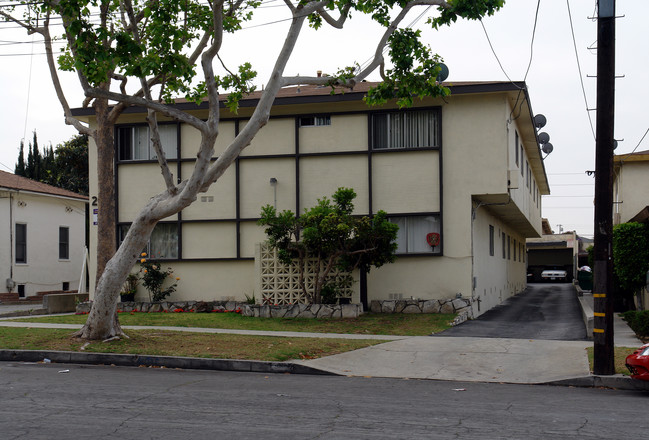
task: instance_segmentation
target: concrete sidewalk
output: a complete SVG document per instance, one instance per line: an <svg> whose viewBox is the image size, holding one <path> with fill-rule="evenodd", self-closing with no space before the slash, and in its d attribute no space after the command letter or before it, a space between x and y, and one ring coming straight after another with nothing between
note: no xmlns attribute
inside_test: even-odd
<svg viewBox="0 0 649 440"><path fill-rule="evenodd" d="M274 363L220 360L205 360L158 356L108 355L111 360L102 360L93 353L75 353L72 357L68 354L53 358L83 363L86 355L89 363L96 357L96 362L120 365L152 365L191 369L194 364L207 369L227 369L236 367L237 371L300 372L319 372L339 375L477 382L489 382L527 384L550 384L649 390L649 384L621 376L594 376L590 374L586 348L592 346L591 341L566 341L492 338L448 337L333 334L169 327L124 326L124 329L154 329L193 332L272 336L281 337L307 337L385 340L389 342L354 351L312 360L297 360L292 362ZM616 318L616 345L639 347L641 342L628 334L628 327L620 318ZM13 322L0 318L0 326L15 327L78 329L80 325ZM0 359L34 361L32 352L6 351L0 354ZM48 356L39 352L42 357Z"/></svg>

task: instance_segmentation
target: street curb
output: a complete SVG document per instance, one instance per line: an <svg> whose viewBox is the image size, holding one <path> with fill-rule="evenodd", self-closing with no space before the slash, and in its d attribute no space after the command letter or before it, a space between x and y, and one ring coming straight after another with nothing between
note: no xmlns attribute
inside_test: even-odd
<svg viewBox="0 0 649 440"><path fill-rule="evenodd" d="M158 356L127 354L95 353L84 353L60 351L26 350L0 350L0 361L11 362L44 362L83 364L124 366L137 367L141 366L186 369L270 373L281 373L319 375L338 375L334 373L290 362L279 362L201 358L166 356Z"/></svg>
<svg viewBox="0 0 649 440"><path fill-rule="evenodd" d="M545 385L564 386L581 387L600 388L600 387L620 390L643 391L649 391L649 381L644 381L633 379L628 376L619 375L603 376L592 375L590 376L580 377L555 381L545 383Z"/></svg>

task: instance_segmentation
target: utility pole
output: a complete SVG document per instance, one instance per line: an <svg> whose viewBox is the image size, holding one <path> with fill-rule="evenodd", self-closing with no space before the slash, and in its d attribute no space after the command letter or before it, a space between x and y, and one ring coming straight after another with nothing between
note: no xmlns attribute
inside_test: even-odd
<svg viewBox="0 0 649 440"><path fill-rule="evenodd" d="M598 0L597 55L597 96L595 196L594 241L594 284L593 288L594 306L594 373L598 375L615 375L614 360L613 298L612 261L613 156L614 142L614 102L615 80L615 0Z"/></svg>

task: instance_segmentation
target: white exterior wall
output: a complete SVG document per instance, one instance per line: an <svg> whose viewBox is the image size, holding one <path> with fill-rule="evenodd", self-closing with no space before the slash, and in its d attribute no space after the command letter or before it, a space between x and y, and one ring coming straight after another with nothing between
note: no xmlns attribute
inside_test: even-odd
<svg viewBox="0 0 649 440"><path fill-rule="evenodd" d="M12 278L16 285L14 292L18 290L18 285L25 285L25 296L30 296L42 291L61 290L64 282L68 282L71 290L77 289L82 270L82 264L85 251L85 202L61 197L21 192L12 194L10 207L9 193L5 192L0 199L3 208L0 223L1 235L5 244L0 251L0 258L2 262L2 290L7 291L5 284L7 278ZM25 224L27 229L27 263L15 263L15 256L12 251L15 247L15 224ZM59 227L69 227L69 259L59 259Z"/></svg>
<svg viewBox="0 0 649 440"><path fill-rule="evenodd" d="M513 231L510 227L494 216L485 208L479 208L476 212L476 217L473 224L474 250L474 274L476 281L474 297L474 311L477 315L481 314L510 297L523 291L527 286L526 273L526 258L525 239ZM490 225L494 228L494 242L493 255L490 254Z"/></svg>
<svg viewBox="0 0 649 440"><path fill-rule="evenodd" d="M508 169L520 174L514 158L515 128L522 120L507 124L511 107L504 93L453 96L446 101L429 101L425 104L442 106L442 150L394 151L371 154L371 184L368 166L368 116L356 113L331 115L331 126L297 127L295 116L272 118L238 162L238 183L234 166L192 205L182 212L181 231L183 261L169 263L181 280L172 299L181 300L243 298L255 293L254 246L265 239L263 229L254 223L263 205L275 204L279 210L311 207L319 197L329 196L340 186L353 187L357 195L355 214L369 214L371 193L372 212L382 209L394 215L442 212L443 256L402 256L394 263L370 271L368 278L368 299L388 299L397 295L426 299L455 297L458 293L476 300L474 311L477 315L526 288L526 270L519 251L525 240L524 234L486 206L477 207L475 221L472 217L476 195L491 196L506 200L508 195ZM120 178L118 208L120 221L129 221L148 198L163 184L156 164L117 164ZM540 203L526 186L525 171L518 188L511 190L511 200L517 214L540 231ZM182 158L193 159L198 138L195 130L181 126ZM223 122L216 155L235 135L237 123ZM516 258L502 259L500 233L517 242ZM483 259L489 252L489 224L495 226L495 256ZM181 177L186 178L192 170L192 162L182 162ZM343 153L324 156L294 156L297 142L300 154ZM538 146L524 144L524 160ZM91 225L92 250L96 249L96 226ZM91 195L96 193L96 177L94 171L91 175ZM95 161L94 144L91 140L90 161ZM140 287L139 298L145 299L147 293ZM333 111L344 111L346 104L342 104ZM271 177L277 179L277 186L270 185ZM242 120L237 124L243 129L246 121Z"/></svg>
<svg viewBox="0 0 649 440"><path fill-rule="evenodd" d="M614 209L617 215L614 216L615 224L623 223L627 222L636 215L649 204L649 160L644 161L625 161L622 166L616 165L617 174L614 187L615 199Z"/></svg>
<svg viewBox="0 0 649 440"><path fill-rule="evenodd" d="M0 246L0 292L7 292L6 285L6 280L12 277L11 264L12 266L12 243L11 238L13 231L13 225L9 213L11 200L8 192L0 192L0 239L2 243Z"/></svg>

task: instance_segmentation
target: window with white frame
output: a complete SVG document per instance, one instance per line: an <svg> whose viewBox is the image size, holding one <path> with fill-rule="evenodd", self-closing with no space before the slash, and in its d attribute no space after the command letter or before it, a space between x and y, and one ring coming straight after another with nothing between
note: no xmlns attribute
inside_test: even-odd
<svg viewBox="0 0 649 440"><path fill-rule="evenodd" d="M155 227L152 233L149 241L143 250L150 258L161 259L177 259L179 254L178 231L178 225L175 223L158 223ZM131 225L123 225L119 227L120 243L124 240Z"/></svg>
<svg viewBox="0 0 649 440"><path fill-rule="evenodd" d="M18 224L18 222L15 226L15 263L27 263L27 224Z"/></svg>
<svg viewBox="0 0 649 440"><path fill-rule="evenodd" d="M440 230L440 220L439 215L416 215L414 216L390 217L389 220L399 226L399 230L397 236L397 254L422 253L432 253L436 254L441 253L441 242L436 246L429 245L429 240L434 242L435 238L439 238ZM435 234L437 237L429 237L429 234Z"/></svg>
<svg viewBox="0 0 649 440"><path fill-rule="evenodd" d="M299 118L299 123L300 127L326 126L331 126L331 118L328 114L327 116L305 116Z"/></svg>
<svg viewBox="0 0 649 440"><path fill-rule="evenodd" d="M69 259L69 227L59 227L59 259L65 260Z"/></svg>
<svg viewBox="0 0 649 440"><path fill-rule="evenodd" d="M117 138L118 160L156 160L157 156L151 140L151 134L148 126L144 125L139 126L123 126L117 128ZM178 124L161 124L158 128L162 149L167 159L177 159L177 144Z"/></svg>
<svg viewBox="0 0 649 440"><path fill-rule="evenodd" d="M420 110L416 111L405 111L371 114L372 149L388 149L434 147L440 147L440 112L436 110Z"/></svg>

